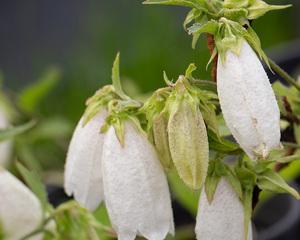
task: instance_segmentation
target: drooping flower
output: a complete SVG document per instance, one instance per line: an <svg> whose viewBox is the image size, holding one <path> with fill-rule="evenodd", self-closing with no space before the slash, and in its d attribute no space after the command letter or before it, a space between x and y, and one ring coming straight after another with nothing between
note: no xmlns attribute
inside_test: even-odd
<svg viewBox="0 0 300 240"><path fill-rule="evenodd" d="M11 174L5 170L0 167L0 225L4 235L4 240L17 240L23 237L31 232L37 228L42 221L42 210L41 205L39 201L33 193L21 182ZM32 240L37 240L42 239L42 235L38 235L30 238Z"/></svg>
<svg viewBox="0 0 300 240"><path fill-rule="evenodd" d="M140 235L150 240L161 240L165 238L168 232L174 234L174 228L170 197L167 181L162 167L153 146L150 143L145 135L138 130L131 120L124 121L124 145L121 144L116 134L115 130L112 126L109 128L103 148L103 160L102 165L105 201L106 205L112 224L118 235L118 240L131 240L135 239L136 235Z"/></svg>
<svg viewBox="0 0 300 240"><path fill-rule="evenodd" d="M220 57L218 60L217 73L217 87L221 108L227 125L234 137L250 158L255 159L259 157L265 158L272 149L280 147L280 114L276 99L267 75L263 67L256 54L246 41L243 41L239 55L228 50L226 54L226 59L223 63Z"/></svg>
<svg viewBox="0 0 300 240"><path fill-rule="evenodd" d="M227 239L234 240L240 240L244 239L244 209L242 204L237 194L229 184L226 179L222 177L215 191L214 198L210 204L208 200L204 189L202 190L200 198L195 231L196 233L197 239L202 240L223 240ZM248 233L248 240L252 240L252 235L250 227Z"/></svg>
<svg viewBox="0 0 300 240"><path fill-rule="evenodd" d="M74 198L83 206L92 211L96 209L103 200L102 162L101 164L104 139L105 134L100 133L101 126L104 124L107 114L106 110L102 109L90 120L84 125L84 117L82 117L77 126L74 133L69 147L65 169L65 190L68 195L74 195Z"/></svg>
<svg viewBox="0 0 300 240"><path fill-rule="evenodd" d="M9 140L7 141L0 142L0 166L6 166L11 155L12 146L12 142ZM10 126L8 118L6 113L1 107L0 112L0 129L4 129L9 127Z"/></svg>

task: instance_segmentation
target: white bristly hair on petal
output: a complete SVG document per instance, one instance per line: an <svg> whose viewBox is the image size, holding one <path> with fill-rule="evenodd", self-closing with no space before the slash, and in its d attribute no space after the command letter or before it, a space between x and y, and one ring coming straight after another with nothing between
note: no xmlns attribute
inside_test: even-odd
<svg viewBox="0 0 300 240"><path fill-rule="evenodd" d="M102 157L102 150L105 134L100 133L101 126L104 124L107 113L104 109L98 113L89 121L83 127L83 117L79 122L75 130L69 147L65 169L65 180L64 185L66 193L70 196L74 195L75 200L79 202L84 207L92 211L96 209L103 200L103 186L101 165Z"/></svg>
<svg viewBox="0 0 300 240"><path fill-rule="evenodd" d="M124 123L124 146L121 145L116 135L114 128L110 127L107 134L104 146L103 155L103 177L105 201L110 218L119 240L131 240L135 239L136 235L140 235L150 240L161 240L165 238L168 233L174 234L174 227L172 210L169 190L167 180L154 148L149 142L146 136L142 134L132 122L128 121Z"/></svg>
<svg viewBox="0 0 300 240"><path fill-rule="evenodd" d="M38 228L42 221L42 210L40 202L37 198L24 184L11 174L5 170L0 167L0 224L3 231L5 240L17 240L23 237ZM38 240L42 239L42 235L38 235L30 238L30 240Z"/></svg>
<svg viewBox="0 0 300 240"><path fill-rule="evenodd" d="M221 178L216 190L212 203L210 204L207 199L204 189L202 190L200 198L195 231L198 240L244 240L244 209L242 204L237 194L225 179ZM248 240L252 240L251 228L249 228Z"/></svg>
<svg viewBox="0 0 300 240"><path fill-rule="evenodd" d="M234 137L250 158L255 159L259 156L265 158L269 154L270 150L280 147L280 113L275 96L267 75L263 67L256 54L246 41L242 45L239 57L229 50L226 54L226 59L223 64L220 57L218 60L217 71L217 87L221 108L227 125Z"/></svg>
<svg viewBox="0 0 300 240"><path fill-rule="evenodd" d="M11 156L12 144L11 140L7 140L7 141L0 142L0 166L4 166L8 164L8 161ZM0 129L5 129L9 127L10 125L7 115L3 109L0 109Z"/></svg>

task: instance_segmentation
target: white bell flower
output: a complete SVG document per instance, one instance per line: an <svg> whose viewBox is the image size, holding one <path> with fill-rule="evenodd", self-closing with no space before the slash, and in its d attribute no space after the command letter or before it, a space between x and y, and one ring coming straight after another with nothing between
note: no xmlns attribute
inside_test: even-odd
<svg viewBox="0 0 300 240"><path fill-rule="evenodd" d="M256 54L246 41L242 44L241 50L239 55L227 50L225 63L222 63L221 58L218 59L217 72L217 89L221 107L225 121L228 127L236 140L247 154L251 158L255 160L259 157L265 158L272 149L280 147L280 113L275 96L267 75L261 63Z"/></svg>
<svg viewBox="0 0 300 240"><path fill-rule="evenodd" d="M42 221L42 210L40 202L37 198L24 184L11 174L5 170L0 167L0 225L4 235L4 240L18 240L38 228ZM42 235L39 235L29 238L31 240L38 240L42 239Z"/></svg>
<svg viewBox="0 0 300 240"><path fill-rule="evenodd" d="M206 194L203 188L200 198L195 231L198 240L244 240L244 209L242 204L237 194L225 179L222 177L216 189L213 200L211 203L208 202ZM248 230L248 240L252 240L252 233L251 226Z"/></svg>
<svg viewBox="0 0 300 240"><path fill-rule="evenodd" d="M105 201L108 212L113 226L117 233L119 240L131 240L135 239L136 235L140 235L150 240L161 240L165 238L168 233L174 234L174 227L170 196L168 185L164 172L154 148L147 139L132 122L126 121L124 124L124 143L123 147L116 136L115 129L111 126L108 131L103 149L102 165Z"/></svg>
<svg viewBox="0 0 300 240"><path fill-rule="evenodd" d="M100 133L101 126L104 124L107 114L106 110L102 110L84 125L83 124L83 117L79 122L75 130L69 147L65 169L65 190L68 195L74 195L75 200L79 202L83 206L92 211L96 209L103 200L103 186L101 165L102 151L105 134Z"/></svg>
<svg viewBox="0 0 300 240"><path fill-rule="evenodd" d="M12 145L11 139L6 141L4 141L0 142L0 166L4 166L7 165L8 162L10 157L11 157ZM0 109L0 129L5 129L9 127L10 126L9 121L7 117L7 115L3 109Z"/></svg>

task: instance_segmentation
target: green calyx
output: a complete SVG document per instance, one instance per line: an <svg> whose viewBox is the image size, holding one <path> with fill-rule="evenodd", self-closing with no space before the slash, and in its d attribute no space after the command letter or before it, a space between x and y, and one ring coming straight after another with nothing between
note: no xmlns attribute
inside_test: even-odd
<svg viewBox="0 0 300 240"><path fill-rule="evenodd" d="M133 123L137 125L138 129L142 129L141 128L138 118L139 109L142 105L141 103L132 99L125 94L122 89L121 84L119 72L119 53L114 62L112 70L112 85L107 85L100 89L90 98L86 102L87 106L83 118L84 118L83 125L87 124L94 116L102 110L104 109L108 112L104 125L99 127L100 131L103 133L107 131L111 125L114 127L118 138L122 146L124 143L124 121L129 119L133 121Z"/></svg>
<svg viewBox="0 0 300 240"><path fill-rule="evenodd" d="M242 192L242 188L239 180L234 171L231 167L224 163L223 158L225 157L222 155L217 155L214 159L209 160L209 166L207 176L205 182L205 191L207 198L210 204L213 201L215 192L218 184L221 178L224 177L228 182L234 190L239 198L242 199L243 194Z"/></svg>
<svg viewBox="0 0 300 240"><path fill-rule="evenodd" d="M148 0L143 3L146 4L174 5L188 7L192 9L187 15L183 25L186 30L193 36L192 45L194 49L201 34L206 33L213 35L214 37L216 47L208 63L209 64L217 54L221 57L222 62L224 62L226 58L226 52L229 50L239 55L241 44L245 39L256 52L261 59L269 66L268 58L266 56L261 47L260 41L257 35L250 25L249 20L257 19L269 11L282 9L292 6L290 5L270 5L261 0L190 0ZM193 24L189 27L187 26Z"/></svg>
<svg viewBox="0 0 300 240"><path fill-rule="evenodd" d="M205 179L208 166L208 140L206 126L218 135L218 130L215 111L215 105L217 101L216 89L214 84L208 81L202 81L193 78L192 73L196 68L194 64L191 64L186 71L185 76L180 76L175 83L171 82L164 73L165 79L168 86L164 88L157 90L145 104L141 110L146 116L148 123L147 128L149 136L157 151L162 164L166 169L170 169L174 165L179 175L185 184L193 189L198 189L202 187Z"/></svg>

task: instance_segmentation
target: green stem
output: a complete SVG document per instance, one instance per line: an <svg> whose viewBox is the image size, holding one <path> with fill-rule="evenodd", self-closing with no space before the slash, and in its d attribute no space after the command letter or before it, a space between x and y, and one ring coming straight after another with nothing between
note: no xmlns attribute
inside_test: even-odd
<svg viewBox="0 0 300 240"><path fill-rule="evenodd" d="M270 66L276 73L284 79L290 84L295 87L298 91L300 91L300 87L299 83L284 70L272 60L273 59L268 58Z"/></svg>

